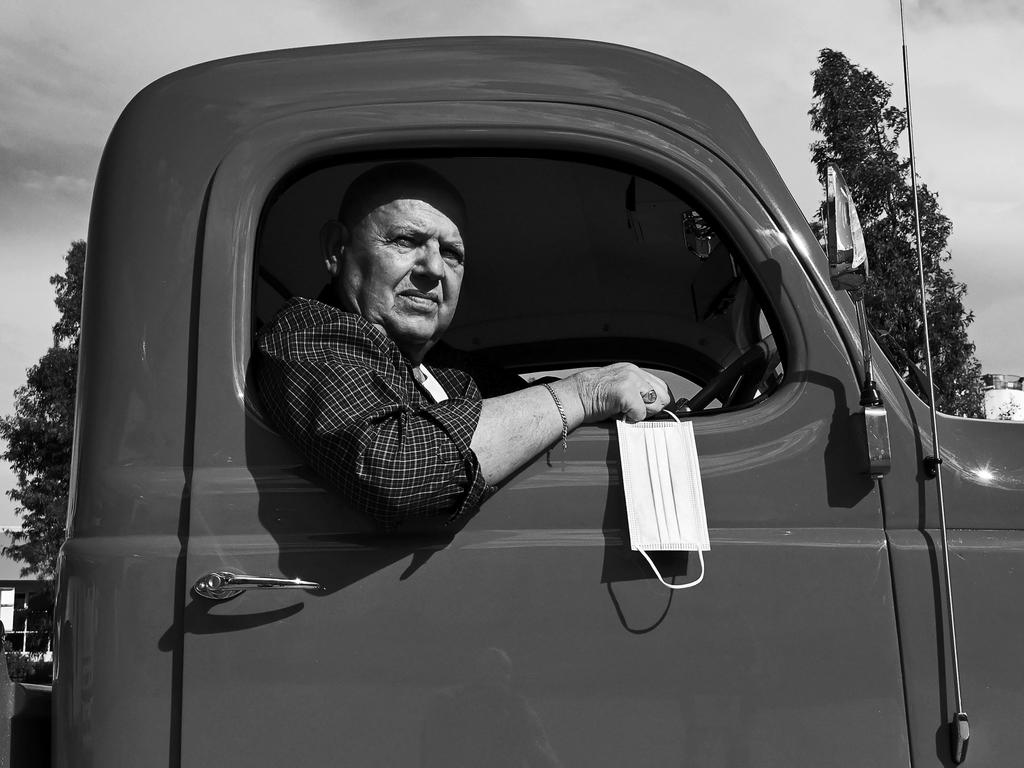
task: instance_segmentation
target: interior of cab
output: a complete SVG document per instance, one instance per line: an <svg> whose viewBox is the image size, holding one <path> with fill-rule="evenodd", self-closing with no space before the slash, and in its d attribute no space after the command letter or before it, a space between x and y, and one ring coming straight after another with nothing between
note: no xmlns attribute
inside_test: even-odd
<svg viewBox="0 0 1024 768"><path fill-rule="evenodd" d="M467 204L466 266L459 307L444 340L452 347L481 355L529 381L551 376L561 377L583 368L627 360L658 374L669 384L679 413L742 407L768 395L783 379L784 344L774 331L773 315L729 238L684 192L639 170L584 157L499 155L414 158L446 176L461 192ZM316 297L328 279L318 243L321 226L335 216L348 182L383 159L363 162L338 162L298 171L281 183L263 210L256 256L253 333L267 323L290 296Z"/></svg>

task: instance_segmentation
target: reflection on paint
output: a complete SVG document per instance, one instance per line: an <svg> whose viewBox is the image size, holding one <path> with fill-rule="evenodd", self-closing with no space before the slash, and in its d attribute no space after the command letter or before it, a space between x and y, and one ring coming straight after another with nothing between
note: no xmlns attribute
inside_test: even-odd
<svg viewBox="0 0 1024 768"><path fill-rule="evenodd" d="M995 479L995 475L986 466L981 468L978 468L973 471L974 476L983 484L987 484L991 482Z"/></svg>
<svg viewBox="0 0 1024 768"><path fill-rule="evenodd" d="M979 464L976 457L964 458L943 446L942 450L943 466L954 472L968 482L994 489L1018 491L1024 488L1024 474L1020 470L1001 466L989 459Z"/></svg>

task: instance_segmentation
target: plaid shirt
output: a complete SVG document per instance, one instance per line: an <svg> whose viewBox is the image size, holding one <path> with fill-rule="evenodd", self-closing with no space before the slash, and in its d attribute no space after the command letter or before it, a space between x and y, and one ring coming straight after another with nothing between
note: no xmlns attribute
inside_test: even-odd
<svg viewBox="0 0 1024 768"><path fill-rule="evenodd" d="M450 398L435 404L414 381L410 365L392 340L362 317L319 301L294 297L257 337L257 382L263 404L273 422L298 446L313 468L357 507L388 529L406 520L447 514L451 520L477 508L489 492L470 443L480 417L482 397L472 376L466 371L429 362L431 371Z"/></svg>

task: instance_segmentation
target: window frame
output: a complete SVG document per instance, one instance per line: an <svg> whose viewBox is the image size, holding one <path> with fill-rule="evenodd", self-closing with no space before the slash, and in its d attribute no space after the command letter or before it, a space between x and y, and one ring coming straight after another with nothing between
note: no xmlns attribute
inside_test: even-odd
<svg viewBox="0 0 1024 768"><path fill-rule="evenodd" d="M226 154L210 184L201 227L199 306L199 335L204 339L196 365L197 421L207 419L217 427L217 438L195 439L195 463L222 464L226 457L252 457L246 461L274 462L283 445L279 435L263 416L251 382L252 314L256 245L260 219L267 201L282 181L319 163L380 157L539 152L595 156L645 171L699 204L721 228L750 269L749 278L775 316L788 373L781 385L756 408L714 411L717 432L724 434L770 420L792 408L807 384L810 346L820 347L821 326L834 313L798 243L789 239L790 226L773 218L772 207L760 198L754 185L714 152L672 129L639 117L592 107L544 103L437 103L330 109L297 113L259 125ZM849 354L827 366L844 380L857 378ZM830 323L831 349L846 351L844 328Z"/></svg>

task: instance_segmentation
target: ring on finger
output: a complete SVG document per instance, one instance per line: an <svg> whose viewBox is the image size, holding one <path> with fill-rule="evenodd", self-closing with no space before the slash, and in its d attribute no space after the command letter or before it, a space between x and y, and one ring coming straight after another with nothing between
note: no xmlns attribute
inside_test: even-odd
<svg viewBox="0 0 1024 768"><path fill-rule="evenodd" d="M657 400L657 392L653 389L641 393L642 399L645 404L649 405L654 404Z"/></svg>

